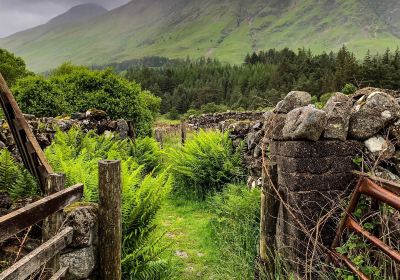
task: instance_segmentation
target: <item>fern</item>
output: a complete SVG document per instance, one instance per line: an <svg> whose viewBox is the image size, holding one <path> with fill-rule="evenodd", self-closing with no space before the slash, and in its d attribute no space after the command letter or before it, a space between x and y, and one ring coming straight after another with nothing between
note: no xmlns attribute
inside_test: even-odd
<svg viewBox="0 0 400 280"><path fill-rule="evenodd" d="M15 161L11 153L8 150L4 149L0 151L0 191L5 191L14 199L22 198L27 197L39 195L40 191L39 186L35 178L20 164Z"/></svg>
<svg viewBox="0 0 400 280"><path fill-rule="evenodd" d="M186 195L204 199L209 193L222 190L226 184L241 181L244 175L242 166L240 153L239 149L234 150L231 142L227 133L224 134L216 131L208 132L202 131L188 141L182 149L168 149L167 154L174 179L175 190Z"/></svg>
<svg viewBox="0 0 400 280"><path fill-rule="evenodd" d="M159 164L160 153L157 143L150 138L137 139L136 143L126 140L120 140L114 136L97 135L92 132L85 134L76 128L65 133L58 131L52 145L45 151L48 159L55 170L66 173L68 185L79 182L84 183L84 200L94 202L98 202L98 170L97 161L104 159L120 159L122 174L122 214L123 236L123 272L124 279L157 279L165 269L166 261L159 257L165 248L160 241L162 235L155 234L157 227L154 221L155 217L171 188L171 180L168 174L169 170L164 171L157 175L152 172L146 175L150 171L154 170Z"/></svg>

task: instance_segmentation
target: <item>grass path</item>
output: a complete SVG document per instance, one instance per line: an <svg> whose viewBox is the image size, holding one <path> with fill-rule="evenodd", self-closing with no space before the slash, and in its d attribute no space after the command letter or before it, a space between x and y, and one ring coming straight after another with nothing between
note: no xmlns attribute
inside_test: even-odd
<svg viewBox="0 0 400 280"><path fill-rule="evenodd" d="M158 216L161 231L167 232L165 240L172 243L169 249L163 255L170 260L172 269L168 279L227 279L218 273L218 265L220 257L218 247L213 243L208 224L213 215L207 211L206 203L181 200L169 200L165 203Z"/></svg>

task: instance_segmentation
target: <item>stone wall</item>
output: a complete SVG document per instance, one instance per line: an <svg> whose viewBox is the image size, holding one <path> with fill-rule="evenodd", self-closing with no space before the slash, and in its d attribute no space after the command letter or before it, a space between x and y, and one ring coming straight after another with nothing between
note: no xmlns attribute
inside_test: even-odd
<svg viewBox="0 0 400 280"><path fill-rule="evenodd" d="M213 128L216 129L220 129L224 130L231 124L242 121L253 121L262 120L264 112L227 112L223 113L204 114L200 116L190 116L187 122L190 125L198 129L200 128L205 129Z"/></svg>
<svg viewBox="0 0 400 280"><path fill-rule="evenodd" d="M260 141L261 132L252 131L247 137L248 149L254 148L254 156L259 154L256 150L257 145L264 145L265 153L269 153L269 157L264 158L265 164L276 165L276 174L264 174L267 178L264 188L275 188L274 194L279 202L279 209L270 209L262 215L279 217L275 231L277 249L290 265L292 271L300 276L311 271L311 263L316 264L323 254L314 244L320 243L329 247L333 240L340 213L342 213L345 205L344 200L355 187L355 176L350 172L354 169L359 169L390 180L400 180L400 101L398 92L372 88L361 89L350 97L338 92L334 94L323 108L319 109L311 104L311 96L305 92L290 92L276 107L273 112L265 114L263 129L265 137ZM363 167L354 163L361 161L362 156Z"/></svg>
<svg viewBox="0 0 400 280"><path fill-rule="evenodd" d="M85 113L75 113L70 116L62 118L37 118L32 115L24 115L27 121L29 126L38 140L39 144L43 149L50 145L57 130L66 131L75 126L79 127L84 131L94 130L96 133L101 134L111 132L117 132L122 139L133 136L134 133L132 125L127 121L122 119L116 120L111 120L104 111L98 110L90 110ZM8 125L4 120L0 120L0 148L6 147L16 155L17 155L16 146Z"/></svg>
<svg viewBox="0 0 400 280"><path fill-rule="evenodd" d="M70 225L74 230L72 243L60 253L60 263L61 267L69 267L68 273L66 279L76 280L97 279L97 274L98 258L97 254L98 238L98 208L97 204L91 203L76 203L64 209L63 214L64 217L62 229ZM19 254L19 259L35 249L41 244L42 230L40 224L33 226L29 232L29 237L25 237L26 232L22 232L17 235L18 238L12 238L0 243L0 270L11 266L15 261L17 255ZM40 197L35 197L17 200L13 203L9 196L4 192L0 192L0 216L7 214L36 201ZM21 247L21 241L26 238L25 244Z"/></svg>

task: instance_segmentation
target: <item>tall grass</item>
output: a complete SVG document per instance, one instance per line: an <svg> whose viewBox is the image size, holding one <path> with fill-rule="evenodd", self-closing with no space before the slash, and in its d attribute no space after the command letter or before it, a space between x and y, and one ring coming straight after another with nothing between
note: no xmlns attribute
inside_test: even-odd
<svg viewBox="0 0 400 280"><path fill-rule="evenodd" d="M225 275L229 279L254 279L254 270L256 266L257 251L259 239L260 199L260 192L258 189L250 190L244 185L228 185L221 194L217 194L209 200L210 209L215 214L215 218L210 222L213 237L218 245L222 256L219 269L221 274Z"/></svg>

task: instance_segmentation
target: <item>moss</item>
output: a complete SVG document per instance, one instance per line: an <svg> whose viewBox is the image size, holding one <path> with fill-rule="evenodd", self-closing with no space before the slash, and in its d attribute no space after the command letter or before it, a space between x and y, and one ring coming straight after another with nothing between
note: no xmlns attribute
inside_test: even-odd
<svg viewBox="0 0 400 280"><path fill-rule="evenodd" d="M97 203L85 202L76 202L70 205L65 208L64 209L64 213L66 213L66 214L70 213L76 209L78 208L89 207L93 208L97 210L98 209L98 205Z"/></svg>

